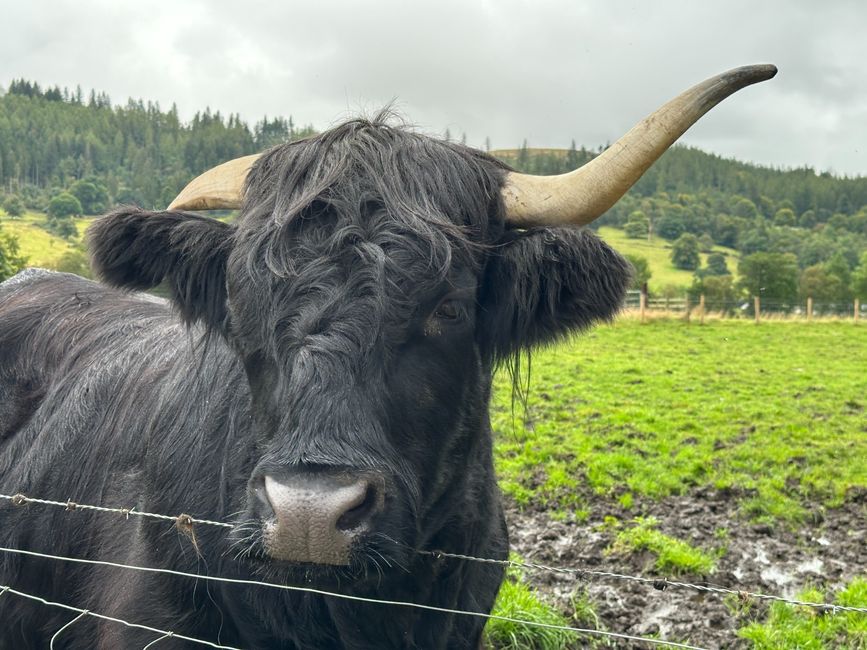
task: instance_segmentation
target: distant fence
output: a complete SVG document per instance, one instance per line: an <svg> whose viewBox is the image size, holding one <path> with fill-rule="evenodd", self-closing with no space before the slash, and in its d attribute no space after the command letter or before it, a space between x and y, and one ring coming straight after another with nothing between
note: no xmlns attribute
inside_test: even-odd
<svg viewBox="0 0 867 650"><path fill-rule="evenodd" d="M624 306L628 310L638 315L643 321L655 315L680 314L687 321L703 322L705 316L711 314L716 318L749 318L758 322L764 317L783 317L810 321L816 318L848 319L857 324L860 320L867 320L867 304L855 299L850 303L815 302L810 296L804 302L786 303L764 300L759 295L747 300L712 301L701 295L695 300L686 295L675 297L661 297L651 296L639 290L629 290L627 294Z"/></svg>

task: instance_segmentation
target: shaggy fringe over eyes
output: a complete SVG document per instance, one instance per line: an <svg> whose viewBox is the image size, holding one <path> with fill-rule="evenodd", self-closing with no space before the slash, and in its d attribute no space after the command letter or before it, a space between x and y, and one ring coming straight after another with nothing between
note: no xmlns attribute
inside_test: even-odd
<svg viewBox="0 0 867 650"><path fill-rule="evenodd" d="M234 295L270 296L268 304L245 300L237 332L243 336L256 336L250 328L264 326L273 350L283 349L278 338L280 331L294 337L319 333L324 323L339 321L350 350L366 347L382 322L406 323L416 316L420 305L439 289L454 265L480 273L488 240L498 237L503 228L500 188L506 167L482 153L457 144L432 139L390 124L394 117L386 110L371 120L353 120L313 138L276 147L265 154L250 171L234 249L229 260ZM284 282L294 277L304 278L304 282ZM354 318L339 318L354 309Z"/></svg>
<svg viewBox="0 0 867 650"><path fill-rule="evenodd" d="M251 225L244 229L251 237L247 270L254 273L261 269L255 254L264 252L269 271L281 277L297 274L298 251L286 245L305 220L321 219L327 215L346 215L346 223L357 224L359 215L381 209L395 225L397 235L409 235L418 241L417 249L429 257L430 266L442 276L451 264L451 254L459 254L468 261L476 260L479 244L488 240L490 229L502 229L502 213L499 193L505 166L487 155L459 144L440 141L407 130L387 108L370 120L356 118L318 136L273 148L259 160L248 178L242 221ZM341 224L330 223L332 231L339 237ZM263 222L271 222L278 230L260 227Z"/></svg>

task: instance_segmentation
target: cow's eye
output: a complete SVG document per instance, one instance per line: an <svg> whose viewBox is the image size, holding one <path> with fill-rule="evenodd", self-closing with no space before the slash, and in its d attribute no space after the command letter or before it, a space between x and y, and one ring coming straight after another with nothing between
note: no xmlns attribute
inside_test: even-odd
<svg viewBox="0 0 867 650"><path fill-rule="evenodd" d="M442 335L448 331L453 331L462 330L461 326L467 323L470 318L470 313L466 302L458 299L444 299L436 308L427 319L424 325L424 332L425 336L438 336Z"/></svg>
<svg viewBox="0 0 867 650"><path fill-rule="evenodd" d="M461 319L463 315L463 309L460 303L455 300L444 300L437 308L434 313L434 317L440 320L447 321L455 321Z"/></svg>

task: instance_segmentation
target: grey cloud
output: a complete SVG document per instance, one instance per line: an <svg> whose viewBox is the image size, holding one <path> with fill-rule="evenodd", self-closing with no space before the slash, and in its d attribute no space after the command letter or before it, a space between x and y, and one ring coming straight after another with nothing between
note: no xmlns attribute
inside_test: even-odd
<svg viewBox="0 0 867 650"><path fill-rule="evenodd" d="M624 0L595 3L570 0L468 0L287 3L254 0L241 4L225 0L141 3L85 1L19 4L5 9L0 34L0 84L17 77L108 91L116 103L130 96L176 103L185 118L207 105L254 120L264 115L291 114L299 121L323 128L361 110L373 110L393 100L408 120L434 132L466 133L470 143L480 147L487 135L495 147L518 146L526 136L532 146L567 146L572 139L591 147L612 141L661 102L713 73L745 63L775 62L782 71L774 81L746 90L714 110L686 135L683 141L724 155L777 166L809 166L852 174L867 174L867 161L860 143L867 141L867 83L862 72L867 48L861 27L867 23L867 6L853 0L821 5L811 1L643 2Z"/></svg>

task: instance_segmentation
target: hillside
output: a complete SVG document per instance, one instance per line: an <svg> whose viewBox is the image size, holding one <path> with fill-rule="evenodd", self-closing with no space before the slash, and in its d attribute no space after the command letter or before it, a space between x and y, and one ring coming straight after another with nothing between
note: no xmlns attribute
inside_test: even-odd
<svg viewBox="0 0 867 650"><path fill-rule="evenodd" d="M20 219L0 218L0 226L5 232L18 238L22 254L28 258L28 265L57 269L65 255L72 253L81 254L84 233L94 217L74 219L78 236L70 239L63 239L47 230L48 217L43 213L28 210ZM648 260L652 273L649 286L652 293L658 293L669 287L676 287L684 290L692 283L693 273L675 268L670 261L671 244L660 237L655 237L650 243L645 239L629 239L622 229L610 227L600 227L597 233L615 249L626 255L640 255ZM718 246L713 249L725 255L729 269L736 270L739 256L736 250ZM702 253L702 265L706 264L707 254Z"/></svg>
<svg viewBox="0 0 867 650"><path fill-rule="evenodd" d="M157 104L136 99L115 107L104 93L91 93L90 98L56 88L43 90L35 83L15 80L0 101L0 204L10 214L10 205L32 212L49 212L52 201L63 199L68 208L64 215L96 215L119 203L132 203L150 208L163 208L190 179L205 169L229 159L314 133L313 127L296 128L292 118L266 118L251 126L235 115L226 116L205 107L187 124L180 122L175 106L166 111ZM867 178L840 178L810 169L778 170L727 159L692 148L675 146L650 168L624 198L593 224L622 251L647 256L652 268L651 288L659 290L667 285L688 286L691 274L672 268L668 248L683 234L693 235L727 256L729 271L737 270L736 258L764 252L793 259L799 274L824 278L833 270L841 287L826 300L847 302L857 290L849 282L867 251ZM532 149L525 143L523 147L491 152L521 172L537 174L561 174L586 163L601 151L573 144L567 149ZM23 248L38 262L63 256L64 244L35 229L34 219L26 216L22 224L9 223L8 234L21 236ZM75 233L75 225L63 220L51 224L53 233ZM655 239L648 245L642 241L650 231ZM617 234L629 230L633 238Z"/></svg>
<svg viewBox="0 0 867 650"><path fill-rule="evenodd" d="M655 237L650 241L643 239L632 239L627 237L622 229L603 226L598 229L598 234L617 251L625 255L638 255L647 259L651 270L651 277L648 283L650 292L654 294L662 293L665 288L677 288L685 291L693 282L693 272L675 268L671 261L671 243L660 237ZM725 255L727 267L735 274L740 257L736 250L716 245L712 251ZM701 253L702 266L706 266L708 254Z"/></svg>

